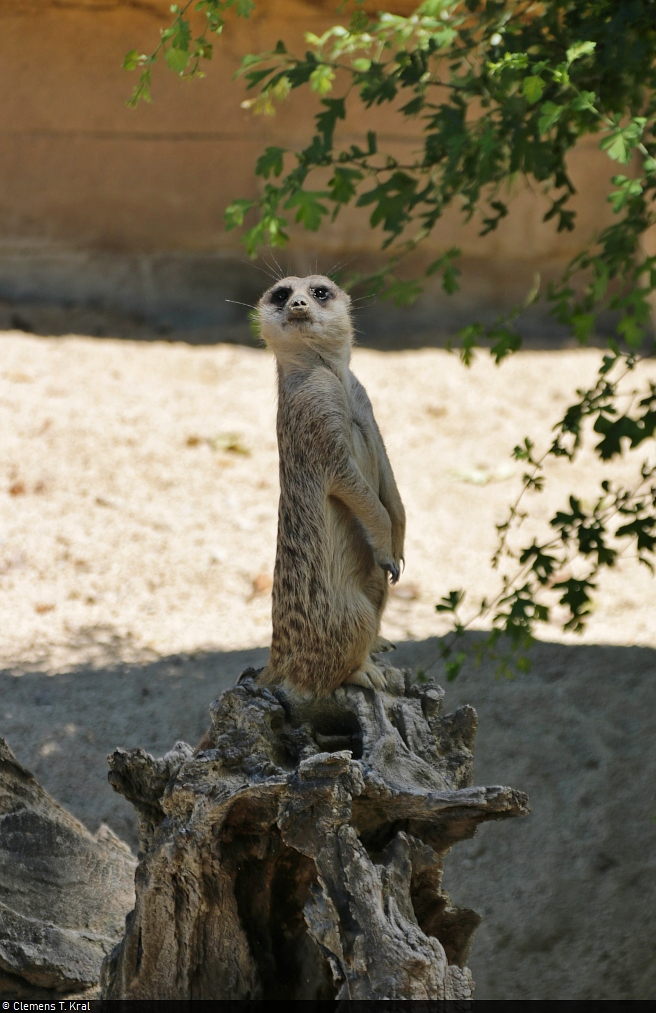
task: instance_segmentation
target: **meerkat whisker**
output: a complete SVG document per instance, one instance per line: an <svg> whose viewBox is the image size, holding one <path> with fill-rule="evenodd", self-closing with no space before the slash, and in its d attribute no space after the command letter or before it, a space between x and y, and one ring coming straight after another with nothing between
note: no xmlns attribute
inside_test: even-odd
<svg viewBox="0 0 656 1013"><path fill-rule="evenodd" d="M243 302L236 300L226 299L223 301L237 305L243 306L252 309L257 309L256 305Z"/></svg>
<svg viewBox="0 0 656 1013"><path fill-rule="evenodd" d="M257 270L271 278L275 281L279 279L279 275L275 273L270 269L266 269L258 265L253 263L249 260L243 260L243 258L241 262Z"/></svg>
<svg viewBox="0 0 656 1013"><path fill-rule="evenodd" d="M284 272L282 267L278 262L271 248L268 252L274 262L279 273L278 272L277 280L281 280L284 276Z"/></svg>
<svg viewBox="0 0 656 1013"><path fill-rule="evenodd" d="M355 258L349 258L349 259L337 262L330 270L327 276L332 277L334 273L344 268L349 266L353 262Z"/></svg>

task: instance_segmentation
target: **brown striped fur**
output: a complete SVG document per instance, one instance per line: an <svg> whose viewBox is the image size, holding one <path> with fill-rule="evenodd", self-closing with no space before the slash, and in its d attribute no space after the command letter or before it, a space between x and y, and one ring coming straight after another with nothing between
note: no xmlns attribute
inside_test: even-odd
<svg viewBox="0 0 656 1013"><path fill-rule="evenodd" d="M367 393L348 367L353 337L349 296L326 277L285 277L264 294L258 306L261 335L276 356L278 373L278 406L277 429L280 465L280 499L272 607L273 633L269 665L259 679L264 684L284 682L306 696L324 696L346 681L374 688L384 687L384 676L370 654L384 645L379 639L380 624L388 593L388 574L395 583L403 556L405 513Z"/></svg>

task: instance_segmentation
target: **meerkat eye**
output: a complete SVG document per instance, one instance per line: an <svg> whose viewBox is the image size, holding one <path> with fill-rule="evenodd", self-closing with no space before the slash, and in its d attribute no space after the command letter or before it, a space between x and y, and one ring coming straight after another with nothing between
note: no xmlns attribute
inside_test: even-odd
<svg viewBox="0 0 656 1013"><path fill-rule="evenodd" d="M278 288L271 293L270 299L270 303L279 308L284 307L291 293L291 289L285 287L283 288Z"/></svg>
<svg viewBox="0 0 656 1013"><path fill-rule="evenodd" d="M331 290L324 286L318 286L311 291L313 295L318 301L323 302L327 300L331 294Z"/></svg>

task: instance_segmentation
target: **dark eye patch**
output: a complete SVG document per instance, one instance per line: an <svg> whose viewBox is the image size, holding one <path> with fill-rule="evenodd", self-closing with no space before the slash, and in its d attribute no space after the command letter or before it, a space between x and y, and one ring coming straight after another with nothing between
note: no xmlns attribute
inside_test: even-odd
<svg viewBox="0 0 656 1013"><path fill-rule="evenodd" d="M325 286L317 286L311 290L313 295L315 299L320 302L324 302L328 300L332 295L332 291Z"/></svg>
<svg viewBox="0 0 656 1013"><path fill-rule="evenodd" d="M270 303L279 308L284 307L292 292L291 288L283 287L274 290L271 294L270 299Z"/></svg>

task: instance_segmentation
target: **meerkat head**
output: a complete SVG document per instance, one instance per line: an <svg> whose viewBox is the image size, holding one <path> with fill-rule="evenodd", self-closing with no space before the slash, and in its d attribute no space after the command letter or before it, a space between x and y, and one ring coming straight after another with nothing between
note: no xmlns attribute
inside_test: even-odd
<svg viewBox="0 0 656 1013"><path fill-rule="evenodd" d="M266 292L259 301L258 308L261 335L273 351L279 362L293 362L303 358L304 349L332 358L348 359L352 340L352 327L350 315L350 297L327 277L315 275L304 278L290 276L279 281Z"/></svg>

